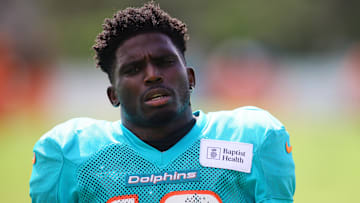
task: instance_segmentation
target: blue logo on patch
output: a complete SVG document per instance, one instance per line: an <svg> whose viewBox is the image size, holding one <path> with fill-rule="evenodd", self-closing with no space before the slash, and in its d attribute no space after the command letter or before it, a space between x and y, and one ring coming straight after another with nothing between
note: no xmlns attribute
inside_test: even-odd
<svg viewBox="0 0 360 203"><path fill-rule="evenodd" d="M147 174L136 174L126 175L125 179L126 181L125 185L128 187L137 186L157 185L158 184L180 183L187 182L200 181L200 174L199 170L195 170L175 171L171 171L159 173Z"/></svg>

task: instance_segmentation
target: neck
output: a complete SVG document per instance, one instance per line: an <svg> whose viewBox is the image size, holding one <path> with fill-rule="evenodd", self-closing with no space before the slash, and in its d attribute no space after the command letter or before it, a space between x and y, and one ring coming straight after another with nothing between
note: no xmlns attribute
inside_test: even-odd
<svg viewBox="0 0 360 203"><path fill-rule="evenodd" d="M143 141L151 145L160 150L156 145L151 143L163 143L165 142L171 144L171 146L177 142L189 132L195 123L196 120L192 113L190 106L183 114L175 118L163 125L159 125L153 126L149 125L145 126L137 124L128 120L123 120L123 125ZM170 143L173 142L175 143Z"/></svg>
<svg viewBox="0 0 360 203"><path fill-rule="evenodd" d="M148 144L152 146L160 151L165 151L172 147L174 145L184 137L192 128L196 122L196 120L194 117L189 123L175 131L168 136L163 139L160 140L144 141Z"/></svg>

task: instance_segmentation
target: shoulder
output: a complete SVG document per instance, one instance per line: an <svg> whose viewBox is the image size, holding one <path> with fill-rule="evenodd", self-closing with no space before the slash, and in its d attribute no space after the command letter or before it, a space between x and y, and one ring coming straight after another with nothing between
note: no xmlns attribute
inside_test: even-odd
<svg viewBox="0 0 360 203"><path fill-rule="evenodd" d="M108 131L111 127L111 123L106 121L97 120L89 118L74 118L63 123L59 124L46 133L40 138L39 142L47 140L51 140L54 142L59 143L57 144L62 145L72 140L77 136L83 133L83 132L96 130L97 131L104 131L104 132ZM94 133L90 133L95 135L97 135Z"/></svg>
<svg viewBox="0 0 360 203"><path fill-rule="evenodd" d="M292 202L292 198L295 190L295 165L292 156L291 149L288 149L290 141L289 135L286 131L282 123L268 112L262 109L255 107L243 107L229 111L224 111L209 113L209 126L211 134L208 138L237 142L248 143L253 145L253 155L251 172L247 179L250 193L255 191L254 195L257 202L268 200L274 201L278 199L284 200L284 202Z"/></svg>
<svg viewBox="0 0 360 203"><path fill-rule="evenodd" d="M210 132L213 132L209 136L210 139L214 139L227 140L237 142L253 143L254 149L258 149L266 139L270 136L278 134L278 132L285 132L285 129L282 123L268 112L260 108L251 106L247 106L228 111L224 111L212 112L208 114L208 126Z"/></svg>
<svg viewBox="0 0 360 203"><path fill-rule="evenodd" d="M283 124L277 119L268 112L260 108L251 106L247 106L228 111L223 111L213 112L209 113L209 120L214 124L226 124L227 127L232 126L237 126L238 128L242 127L257 128L262 128L278 130L284 128Z"/></svg>
<svg viewBox="0 0 360 203"><path fill-rule="evenodd" d="M40 150L44 150L46 148L52 148L56 149L62 153L64 157L70 159L75 154L77 154L85 157L91 154L96 151L103 146L107 144L117 142L114 138L115 133L119 138L121 135L120 122L111 122L102 120L98 120L90 118L74 118L58 125L43 135L35 145L34 151Z"/></svg>
<svg viewBox="0 0 360 203"><path fill-rule="evenodd" d="M111 122L103 121L87 118L75 118L60 124L56 126L41 137L34 147L34 152L33 167L30 182L30 194L33 202L49 202L57 199L62 202L69 202L74 196L73 191L76 186L75 179L70 177L74 177L78 166L80 164L105 144L110 142L111 133L113 124ZM66 187L66 191L60 191Z"/></svg>
<svg viewBox="0 0 360 203"><path fill-rule="evenodd" d="M256 202L282 200L285 202L292 202L295 189L295 165L292 156L292 152L288 148L290 142L288 133L282 123L268 112L262 109L255 107L243 107L228 111L224 111L209 113L209 133L208 138L227 141L247 143L252 144L253 148L253 152L251 172L247 178L247 185L246 189L255 196Z"/></svg>

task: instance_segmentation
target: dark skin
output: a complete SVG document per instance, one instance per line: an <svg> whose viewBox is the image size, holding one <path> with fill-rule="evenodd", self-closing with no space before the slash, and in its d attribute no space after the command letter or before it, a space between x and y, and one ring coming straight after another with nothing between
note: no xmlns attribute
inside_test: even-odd
<svg viewBox="0 0 360 203"><path fill-rule="evenodd" d="M190 88L195 86L195 77L194 70L190 67L185 66L184 58L168 36L162 33L152 32L137 35L128 39L121 44L116 51L113 79L112 85L108 88L107 93L112 105L121 107L121 117L123 125L143 141L149 143L157 143L162 140L166 140L167 146L161 149L154 144L152 145L160 150L167 149L174 144L185 135L192 127L195 119L192 113L190 102Z"/></svg>

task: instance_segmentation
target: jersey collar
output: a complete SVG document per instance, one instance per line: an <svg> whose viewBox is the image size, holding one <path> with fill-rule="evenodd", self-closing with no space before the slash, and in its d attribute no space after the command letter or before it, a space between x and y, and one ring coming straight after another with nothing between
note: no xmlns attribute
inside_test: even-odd
<svg viewBox="0 0 360 203"><path fill-rule="evenodd" d="M123 125L120 125L125 139L123 140L127 143L141 156L150 162L151 162L161 168L165 167L171 163L174 160L188 149L194 142L198 140L199 136L203 136L203 132L206 128L207 124L207 115L200 110L193 113L197 117L197 121L193 127L185 136L169 149L162 152L144 142L135 135Z"/></svg>

